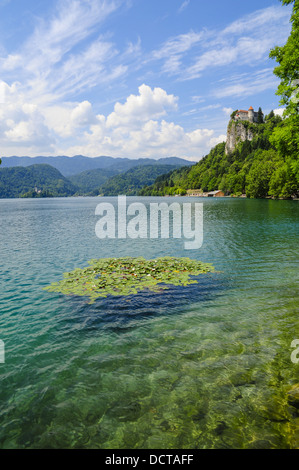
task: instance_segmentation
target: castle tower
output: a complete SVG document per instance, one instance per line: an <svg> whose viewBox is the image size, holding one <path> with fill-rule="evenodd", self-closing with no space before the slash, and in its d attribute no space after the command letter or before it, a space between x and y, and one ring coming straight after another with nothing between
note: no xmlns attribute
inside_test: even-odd
<svg viewBox="0 0 299 470"><path fill-rule="evenodd" d="M248 111L248 120L253 123L254 121L254 110L252 106L251 106Z"/></svg>

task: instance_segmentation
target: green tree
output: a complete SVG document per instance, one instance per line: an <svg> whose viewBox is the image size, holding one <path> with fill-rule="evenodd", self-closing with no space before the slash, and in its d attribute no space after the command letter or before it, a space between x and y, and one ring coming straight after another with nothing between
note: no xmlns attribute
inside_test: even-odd
<svg viewBox="0 0 299 470"><path fill-rule="evenodd" d="M276 128L270 138L270 143L277 148L279 154L285 162L284 172L281 171L277 180L281 180L282 174L290 175L291 180L296 179L298 188L294 188L293 184L287 186L289 191L294 189L294 193L298 194L299 176L299 57L298 53L299 37L299 0L282 0L282 4L293 4L292 16L291 17L292 29L289 38L284 46L274 48L270 53L270 58L275 58L279 65L273 71L281 80L276 93L282 97L280 103L286 106L284 114L285 118L281 125Z"/></svg>
<svg viewBox="0 0 299 470"><path fill-rule="evenodd" d="M259 161L256 161L252 166L246 179L246 193L248 197L255 198L263 198L267 196L269 191L269 184L272 172L273 171L272 162L263 160Z"/></svg>
<svg viewBox="0 0 299 470"><path fill-rule="evenodd" d="M261 107L259 107L258 112L257 122L258 124L262 124L264 122L263 113Z"/></svg>
<svg viewBox="0 0 299 470"><path fill-rule="evenodd" d="M298 115L299 105L299 64L298 55L299 33L299 4L298 0L281 0L283 4L293 4L293 9L291 18L292 28L291 33L285 45L281 47L276 47L270 51L270 58L276 59L279 65L274 70L274 74L278 76L282 81L278 87L277 94L282 96L281 103L282 105L286 105L286 116Z"/></svg>
<svg viewBox="0 0 299 470"><path fill-rule="evenodd" d="M270 113L269 114L269 115L266 116L265 120L267 121L275 117L274 111L272 109Z"/></svg>
<svg viewBox="0 0 299 470"><path fill-rule="evenodd" d="M296 186L296 181L290 167L288 163L284 163L277 168L272 175L269 184L269 195L273 196L276 198L288 198L295 193L297 185Z"/></svg>

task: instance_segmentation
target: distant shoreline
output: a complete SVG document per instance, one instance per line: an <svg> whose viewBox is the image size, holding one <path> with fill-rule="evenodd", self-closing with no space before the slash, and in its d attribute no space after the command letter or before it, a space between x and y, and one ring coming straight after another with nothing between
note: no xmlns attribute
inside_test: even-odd
<svg viewBox="0 0 299 470"><path fill-rule="evenodd" d="M216 199L238 199L259 200L292 201L299 201L299 197L283 198L275 198L271 196L268 196L264 198L250 198L245 195L239 196L234 195L230 195L211 197L204 195L185 194L187 195L172 195L150 196L125 195L128 199L129 197L136 198L176 198L180 197L189 198ZM107 195L109 196L101 195L94 196L84 195L79 195L77 196L73 195L71 196L64 196L42 197L29 198L25 197L0 197L0 201L9 200L30 200L32 201L41 200L66 199L70 199L103 198L116 198L120 195Z"/></svg>

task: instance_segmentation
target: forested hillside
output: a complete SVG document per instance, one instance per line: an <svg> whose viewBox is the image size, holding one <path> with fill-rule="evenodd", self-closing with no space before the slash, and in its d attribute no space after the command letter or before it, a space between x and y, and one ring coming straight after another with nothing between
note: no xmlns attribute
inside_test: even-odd
<svg viewBox="0 0 299 470"><path fill-rule="evenodd" d="M115 196L124 194L127 195L137 195L141 188L146 185L150 185L156 180L157 176L173 170L176 167L172 165L148 165L144 166L139 166L131 169L125 173L111 178L98 189L98 194L106 196Z"/></svg>
<svg viewBox="0 0 299 470"><path fill-rule="evenodd" d="M290 163L284 154L280 153L275 145L275 135L284 129L284 122L281 117L275 115L272 111L261 124L252 124L248 122L243 123L244 127L249 127L254 134L253 141L240 142L234 152L225 154L225 143L219 144L211 150L209 154L198 163L190 168L183 168L159 177L151 187L145 187L140 191L139 195L160 195L185 194L188 189L200 189L204 192L220 189L227 194L233 194L238 195L245 194L249 197L255 197L259 198L268 196L279 197L290 197L298 192L298 181Z"/></svg>
<svg viewBox="0 0 299 470"><path fill-rule="evenodd" d="M78 189L76 193L78 195L97 195L99 187L105 183L108 179L112 177L116 174L118 174L118 170L104 169L96 169L92 170L88 170L83 172L76 175L71 176L68 178Z"/></svg>
<svg viewBox="0 0 299 470"><path fill-rule="evenodd" d="M60 173L57 169L45 164L28 166L26 167L0 168L0 198L34 197L72 196L78 189Z"/></svg>

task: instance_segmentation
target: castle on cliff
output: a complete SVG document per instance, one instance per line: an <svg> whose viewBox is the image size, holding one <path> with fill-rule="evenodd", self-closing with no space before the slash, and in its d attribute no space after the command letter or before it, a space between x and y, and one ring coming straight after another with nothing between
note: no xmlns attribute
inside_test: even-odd
<svg viewBox="0 0 299 470"><path fill-rule="evenodd" d="M259 123L259 112L255 112L252 106L251 106L248 111L244 110L240 110L233 113L230 120L227 131L227 137L225 150L226 154L233 152L236 148L239 142L243 142L247 140L252 141L255 133L253 128L248 128L248 126L245 126L245 121L252 123ZM262 115L263 118L263 112Z"/></svg>
<svg viewBox="0 0 299 470"><path fill-rule="evenodd" d="M253 123L257 123L258 121L258 112L255 112L252 106L251 106L248 111L244 110L240 110L235 114L234 119L237 120L244 121L248 121Z"/></svg>

